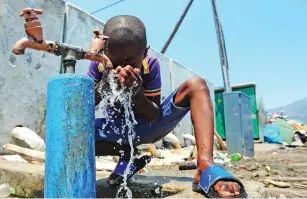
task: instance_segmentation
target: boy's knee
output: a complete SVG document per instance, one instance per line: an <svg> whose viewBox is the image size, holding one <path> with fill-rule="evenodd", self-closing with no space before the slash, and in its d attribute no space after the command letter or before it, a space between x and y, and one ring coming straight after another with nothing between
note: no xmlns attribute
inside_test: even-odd
<svg viewBox="0 0 307 199"><path fill-rule="evenodd" d="M209 89L205 80L205 79L198 77L190 79L185 82L186 83L186 87L188 90L190 95L191 94L192 94L196 92L204 92L208 94L210 93L209 90Z"/></svg>

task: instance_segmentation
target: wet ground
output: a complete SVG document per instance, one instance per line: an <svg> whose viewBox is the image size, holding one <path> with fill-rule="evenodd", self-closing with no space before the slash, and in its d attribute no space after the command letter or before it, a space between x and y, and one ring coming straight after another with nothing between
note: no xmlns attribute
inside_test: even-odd
<svg viewBox="0 0 307 199"><path fill-rule="evenodd" d="M256 144L255 158L236 162L231 162L224 164L227 169L242 181L250 198L266 198L270 197L279 198L288 198L307 197L307 160L306 156L307 148L302 147L298 148L292 148L280 146L263 144ZM191 198L203 198L204 196L192 192L191 188L191 184L193 180L194 170L180 171L176 165L170 166L153 166L147 167L147 171L143 174L135 176L128 184L129 188L131 189L133 198ZM0 161L0 183L9 183L16 188L16 197L34 197L39 198L43 197L44 165L39 165L14 162ZM101 198L105 197L112 198L116 196L117 190L109 188L106 183L106 177L111 173L98 171L97 174L97 197Z"/></svg>

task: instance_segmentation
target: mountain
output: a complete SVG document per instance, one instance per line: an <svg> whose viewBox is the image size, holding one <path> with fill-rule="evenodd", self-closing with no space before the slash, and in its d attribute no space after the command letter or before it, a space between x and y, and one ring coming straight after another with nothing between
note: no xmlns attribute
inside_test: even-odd
<svg viewBox="0 0 307 199"><path fill-rule="evenodd" d="M307 97L300 100L294 102L290 104L284 106L280 106L283 108L284 114L289 116L289 119L291 119L303 122L303 123L307 124ZM267 111L270 113L275 112L280 113L281 110L279 106L278 108L270 109Z"/></svg>

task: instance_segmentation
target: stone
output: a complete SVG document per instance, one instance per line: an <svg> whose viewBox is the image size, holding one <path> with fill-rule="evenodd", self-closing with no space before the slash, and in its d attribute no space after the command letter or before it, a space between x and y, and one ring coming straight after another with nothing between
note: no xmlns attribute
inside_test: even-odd
<svg viewBox="0 0 307 199"><path fill-rule="evenodd" d="M257 171L258 172L254 172L253 175L254 178L259 176L259 172Z"/></svg>
<svg viewBox="0 0 307 199"><path fill-rule="evenodd" d="M254 164L250 167L249 166L248 171L253 171L259 169L259 165L256 163Z"/></svg>
<svg viewBox="0 0 307 199"><path fill-rule="evenodd" d="M259 177L265 177L269 176L269 173L265 171L260 171L259 173Z"/></svg>

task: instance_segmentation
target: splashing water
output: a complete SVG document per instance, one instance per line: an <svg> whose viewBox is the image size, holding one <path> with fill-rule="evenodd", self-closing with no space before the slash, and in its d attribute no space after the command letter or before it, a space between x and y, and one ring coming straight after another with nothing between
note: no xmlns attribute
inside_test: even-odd
<svg viewBox="0 0 307 199"><path fill-rule="evenodd" d="M112 133L110 132L104 132L104 129L107 125L111 124L113 133L119 134L120 133L127 136L130 147L131 148L130 153L130 159L126 169L124 173L124 178L123 182L118 190L116 198L119 198L119 194L123 191L126 192L126 197L132 198L132 194L131 190L127 186L127 177L130 173L129 168L134 159L134 152L133 141L135 137L134 125L138 123L135 119L134 114L132 107L132 89L129 89L122 87L120 89L113 75L114 74L109 74L106 78L106 82L108 83L107 90L105 85L102 84L98 89L102 99L98 106L97 106L96 110L98 110L98 114L96 114L96 117L103 118L107 121L105 123L102 127L102 131L100 131L101 136L105 136L105 133ZM121 113L121 110L124 110L124 120L122 123L122 129L121 133L114 123L114 115L116 118L116 113ZM123 143L121 137L118 141L119 144ZM120 105L120 108L117 106ZM110 108L112 109L110 112Z"/></svg>

